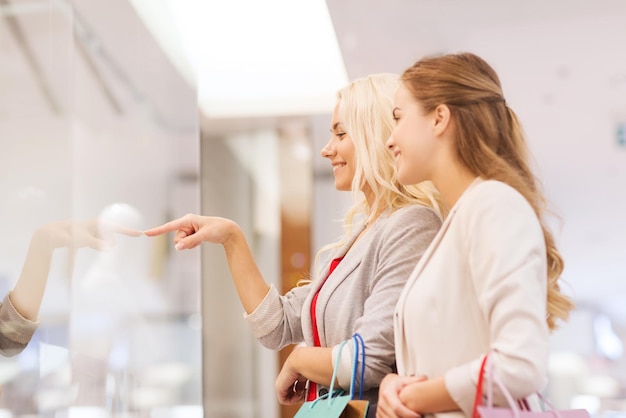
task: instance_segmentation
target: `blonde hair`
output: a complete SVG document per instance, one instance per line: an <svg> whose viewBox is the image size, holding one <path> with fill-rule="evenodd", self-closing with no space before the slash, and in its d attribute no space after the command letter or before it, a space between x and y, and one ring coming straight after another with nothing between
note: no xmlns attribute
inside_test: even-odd
<svg viewBox="0 0 626 418"><path fill-rule="evenodd" d="M481 58L471 53L460 53L422 59L404 72L401 79L417 101L422 105L426 114L432 111L440 104L448 106L456 125L456 156L473 174L488 179L495 179L508 184L521 193L534 209L542 228L546 246L548 266L547 321L550 330L555 329L557 319L567 320L570 311L574 306L573 301L562 293L558 282L564 267L564 262L556 246L555 241L543 218L546 211L546 201L538 186L540 184L529 167L529 152L521 126L515 113L505 102L499 78L494 70Z"/></svg>
<svg viewBox="0 0 626 418"><path fill-rule="evenodd" d="M351 235L355 225L368 224L384 211L392 212L407 205L418 204L431 208L443 218L447 212L438 192L430 181L415 185L404 186L398 182L395 162L385 143L391 134L395 123L393 119L393 97L400 84L399 75L383 73L369 76L355 80L337 92L337 99L339 103L339 118L343 129L354 143L356 159L355 175L352 184L353 204L344 217L343 227L345 235L337 242L324 246L315 256L315 267L322 252L342 246ZM366 184L372 194L374 204L370 207L361 191Z"/></svg>

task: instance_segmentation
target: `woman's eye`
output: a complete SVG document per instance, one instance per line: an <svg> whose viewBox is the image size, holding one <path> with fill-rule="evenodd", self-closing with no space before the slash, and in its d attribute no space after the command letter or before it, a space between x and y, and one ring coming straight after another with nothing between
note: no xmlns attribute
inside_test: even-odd
<svg viewBox="0 0 626 418"><path fill-rule="evenodd" d="M339 133L336 133L336 136L341 139L344 135L345 137L345 133L341 132L337 132Z"/></svg>

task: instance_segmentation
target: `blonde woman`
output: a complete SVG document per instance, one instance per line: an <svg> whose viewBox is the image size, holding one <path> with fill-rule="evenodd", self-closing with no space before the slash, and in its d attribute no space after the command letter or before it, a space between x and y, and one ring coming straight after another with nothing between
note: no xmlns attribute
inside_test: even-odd
<svg viewBox="0 0 626 418"><path fill-rule="evenodd" d="M370 416L374 416L379 383L386 374L395 370L393 331L393 311L405 281L441 225L440 201L437 193L429 183L406 187L398 183L393 159L384 144L394 126L391 116L393 95L399 83L397 75L381 74L358 79L339 91L330 126L331 136L321 153L333 167L336 190L354 192L354 204L345 216L345 237L338 242L325 247L322 251L326 256L323 263L316 262L320 274L309 283L295 288L283 295L265 282L257 267L241 230L235 222L223 218L189 215L145 232L149 237L176 230L174 241L178 249L194 248L204 241L223 245L234 282L254 334L265 347L277 350L289 344L305 342L305 346L292 351L276 380L277 397L281 403L290 404L314 399L325 391L330 384L334 364L340 342L358 332L363 336L367 354L364 381L357 382L357 388L363 387L365 398L370 401ZM351 345L344 345L337 379L339 387L348 388L354 353Z"/></svg>
<svg viewBox="0 0 626 418"><path fill-rule="evenodd" d="M527 145L516 115L505 101L498 76L484 60L468 52L423 59L405 71L394 101L393 115L397 122L388 143L397 164L399 181L404 185L430 180L436 186L450 211L440 231L410 277L399 299L394 320L398 375L390 374L381 384L378 417L416 417L427 414L450 417L470 416L481 362L488 353L492 353L495 371L513 397L524 398L542 390L546 382L549 334L559 319L566 319L573 303L560 292L558 280L563 268L563 262L544 220L544 198L529 166ZM498 392L496 402L507 404Z"/></svg>

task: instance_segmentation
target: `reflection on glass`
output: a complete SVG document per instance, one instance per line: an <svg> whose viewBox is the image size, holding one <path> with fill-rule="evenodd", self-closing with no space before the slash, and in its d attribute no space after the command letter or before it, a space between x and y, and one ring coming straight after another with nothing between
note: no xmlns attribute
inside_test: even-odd
<svg viewBox="0 0 626 418"><path fill-rule="evenodd" d="M103 2L33 1L0 1L0 139L3 148L0 157L0 300L10 294L0 309L0 319L14 307L19 322L0 322L0 417L108 417L179 416L202 417L201 338L199 290L200 270L198 256L171 261L167 240L149 240L138 231L198 207L197 159L198 137L196 94L170 64L126 0L113 0Z"/></svg>
<svg viewBox="0 0 626 418"><path fill-rule="evenodd" d="M18 280L10 294L6 295L0 306L0 351L3 355L12 356L20 353L26 346L30 340L37 326L37 320L47 280L54 251L59 248L67 248L72 251L85 247L89 247L100 250L108 249L115 243L113 234L118 233L136 237L142 235L140 231L127 228L103 219L96 219L82 222L66 221L49 223L36 229L30 241L22 270Z"/></svg>

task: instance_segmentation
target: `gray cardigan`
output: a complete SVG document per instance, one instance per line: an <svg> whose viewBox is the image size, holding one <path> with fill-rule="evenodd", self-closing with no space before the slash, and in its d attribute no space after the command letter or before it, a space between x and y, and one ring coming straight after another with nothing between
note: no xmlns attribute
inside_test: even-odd
<svg viewBox="0 0 626 418"><path fill-rule="evenodd" d="M375 402L379 383L385 375L394 371L395 361L393 323L393 315L397 300L411 272L437 232L441 224L440 218L432 209L419 205L412 205L379 217L368 231L351 247L361 230L357 230L344 246L331 251L320 271L320 276L310 284L294 288L282 297L273 286L256 310L245 316L255 336L265 347L276 350L289 344L304 342L309 346L313 345L310 309L312 298L326 276L332 259L345 256L325 283L319 294L316 307L318 329L322 347L333 347L333 362L336 357L339 343L358 332L363 337L366 349L366 365L363 389L368 392L365 397ZM346 344L341 355L341 365L338 371L338 382L342 388L349 389L354 349L353 344Z"/></svg>
<svg viewBox="0 0 626 418"><path fill-rule="evenodd" d="M38 322L33 322L22 317L14 308L8 294L0 305L0 353L5 356L14 356L21 352L26 346L31 339L38 325Z"/></svg>

